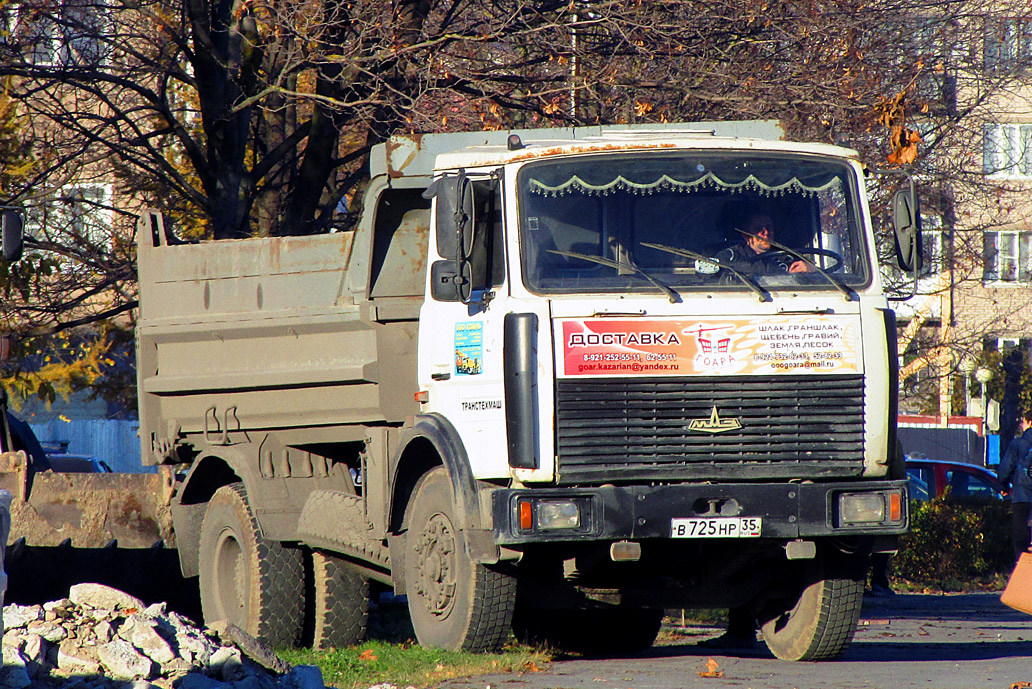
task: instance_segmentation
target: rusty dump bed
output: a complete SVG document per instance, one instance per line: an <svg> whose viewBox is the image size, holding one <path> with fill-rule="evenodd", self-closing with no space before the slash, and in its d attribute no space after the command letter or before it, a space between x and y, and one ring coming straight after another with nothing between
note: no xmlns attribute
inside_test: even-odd
<svg viewBox="0 0 1032 689"><path fill-rule="evenodd" d="M116 541L119 548L150 548L158 545L174 547L168 501L171 490L171 475L167 472L147 474L32 472L24 452L0 453L0 489L7 489L14 497L11 509L12 525L8 544L20 542L29 546L58 546L67 540L74 548L102 548Z"/></svg>

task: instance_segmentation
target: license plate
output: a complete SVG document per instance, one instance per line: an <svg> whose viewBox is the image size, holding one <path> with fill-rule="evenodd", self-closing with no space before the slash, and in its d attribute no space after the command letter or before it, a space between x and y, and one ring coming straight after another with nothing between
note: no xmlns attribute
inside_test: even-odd
<svg viewBox="0 0 1032 689"><path fill-rule="evenodd" d="M739 538L760 537L762 519L758 517L733 517L731 518L676 518L671 520L671 538Z"/></svg>

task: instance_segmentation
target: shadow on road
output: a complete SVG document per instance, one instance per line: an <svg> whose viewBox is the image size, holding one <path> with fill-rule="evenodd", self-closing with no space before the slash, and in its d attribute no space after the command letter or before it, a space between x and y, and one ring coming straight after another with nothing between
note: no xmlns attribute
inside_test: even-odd
<svg viewBox="0 0 1032 689"><path fill-rule="evenodd" d="M865 598L860 628L839 663L874 663L988 660L1032 656L1032 617L1004 606L999 600L999 593L984 593L935 595L929 594L900 594L887 598ZM694 638L652 648L639 658L662 658L718 656L748 659L774 659L761 642L754 651L715 651L697 646Z"/></svg>

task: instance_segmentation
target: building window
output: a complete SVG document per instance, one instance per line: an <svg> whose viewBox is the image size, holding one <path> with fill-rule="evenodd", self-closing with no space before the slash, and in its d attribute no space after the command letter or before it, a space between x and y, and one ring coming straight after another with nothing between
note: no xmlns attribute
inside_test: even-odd
<svg viewBox="0 0 1032 689"><path fill-rule="evenodd" d="M919 276L924 277L936 275L944 269L944 233L941 228L941 221L939 226L922 230L922 263ZM924 217L922 222L929 222Z"/></svg>
<svg viewBox="0 0 1032 689"><path fill-rule="evenodd" d="M97 247L110 247L113 217L111 207L111 185L99 184L68 185L62 189L58 199L59 213L65 225L64 231L74 242Z"/></svg>
<svg viewBox="0 0 1032 689"><path fill-rule="evenodd" d="M1000 177L1032 178L1032 124L997 124L984 127L983 172L988 175Z"/></svg>
<svg viewBox="0 0 1032 689"><path fill-rule="evenodd" d="M986 19L984 39L984 63L987 70L1032 66L1032 20L1009 17L994 17Z"/></svg>
<svg viewBox="0 0 1032 689"><path fill-rule="evenodd" d="M105 38L110 26L109 18L110 10L103 0L65 0L51 3L42 2L26 3L19 8L14 33L16 41L21 45L26 61L38 66L65 67L95 67L103 63L108 51Z"/></svg>
<svg viewBox="0 0 1032 689"><path fill-rule="evenodd" d="M26 209L26 233L39 239L45 244L50 243L68 247L82 257L93 256L110 251L112 245L114 214L112 208L112 190L110 185L93 183L71 184L61 188L57 194L46 201ZM73 269L74 261L66 255L44 251L56 261L66 271Z"/></svg>
<svg viewBox="0 0 1032 689"><path fill-rule="evenodd" d="M1000 231L998 232L985 232L985 259L984 278L985 282L1010 283L1027 283L1032 281L1032 250L1032 232Z"/></svg>

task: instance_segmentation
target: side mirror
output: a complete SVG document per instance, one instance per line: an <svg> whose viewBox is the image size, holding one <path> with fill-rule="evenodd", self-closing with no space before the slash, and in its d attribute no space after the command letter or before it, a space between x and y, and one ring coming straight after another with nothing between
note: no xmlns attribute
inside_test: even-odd
<svg viewBox="0 0 1032 689"><path fill-rule="evenodd" d="M911 182L908 188L897 191L892 200L892 212L895 237L895 246L898 266L904 271L919 271L921 267L922 255L921 220L919 199L915 185Z"/></svg>
<svg viewBox="0 0 1032 689"><path fill-rule="evenodd" d="M436 241L437 251L441 256L448 257L454 256L456 252L456 235L454 223L454 218L458 195L458 178L445 176L437 179L431 185L422 195L426 198L436 198L435 216L436 224Z"/></svg>
<svg viewBox="0 0 1032 689"><path fill-rule="evenodd" d="M435 215L437 252L446 259L433 262L431 269L431 296L437 301L456 301L470 303L474 284L471 260L473 254L475 237L475 204L473 183L461 169L458 175L438 178L422 196L437 198Z"/></svg>
<svg viewBox="0 0 1032 689"><path fill-rule="evenodd" d="M471 180L465 175L464 171L460 171L458 175L438 178L422 196L437 199L435 218L437 250L442 257L452 257L461 258L459 251L467 257L472 247L474 220L474 192Z"/></svg>
<svg viewBox="0 0 1032 689"><path fill-rule="evenodd" d="M24 233L23 228L24 223L21 211L13 209L4 209L0 218L0 253L5 261L17 261L22 255Z"/></svg>

